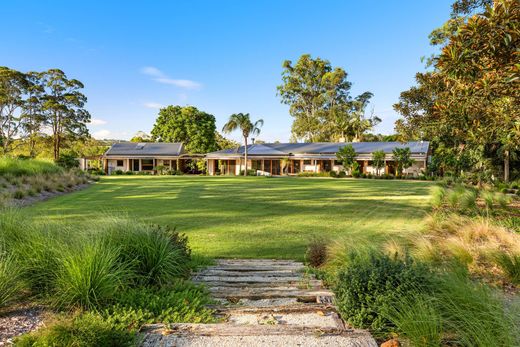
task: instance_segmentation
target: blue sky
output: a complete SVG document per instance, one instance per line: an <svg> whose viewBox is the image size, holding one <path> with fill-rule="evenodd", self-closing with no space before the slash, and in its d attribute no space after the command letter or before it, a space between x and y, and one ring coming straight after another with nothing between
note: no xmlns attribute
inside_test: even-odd
<svg viewBox="0 0 520 347"><path fill-rule="evenodd" d="M268 141L288 141L292 121L286 105L282 105L276 94L276 86L281 83L282 62L286 59L296 61L300 55L306 53L326 59L346 70L353 85L351 94L356 95L368 90L375 94L371 107L384 120L375 131L390 134L398 115L391 109L400 93L413 85L415 72L425 70L420 58L433 52L427 37L431 30L441 25L449 16L451 0L393 1L376 0L312 1L273 0L243 1L59 1L27 1L8 1L2 5L3 16L0 22L0 64L23 71L61 68L71 78L77 78L85 84L89 110L93 118L90 128L94 137L127 139L140 130L150 132L160 106L169 104L192 105L216 116L219 130L231 113L248 112L254 119L263 118L266 123L259 138ZM231 137L240 139L238 132Z"/></svg>

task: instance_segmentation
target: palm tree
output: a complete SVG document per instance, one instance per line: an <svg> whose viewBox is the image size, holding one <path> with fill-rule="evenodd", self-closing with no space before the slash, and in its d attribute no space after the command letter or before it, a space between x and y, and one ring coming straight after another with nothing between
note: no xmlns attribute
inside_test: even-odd
<svg viewBox="0 0 520 347"><path fill-rule="evenodd" d="M245 165L244 176L247 176L247 155L248 137L251 135L256 136L260 133L260 129L264 123L262 119L257 120L255 123L252 122L248 113L239 113L237 114L232 114L229 119L227 123L223 126L222 132L226 133L230 133L237 129L240 129L244 138L245 149L244 153L245 159Z"/></svg>

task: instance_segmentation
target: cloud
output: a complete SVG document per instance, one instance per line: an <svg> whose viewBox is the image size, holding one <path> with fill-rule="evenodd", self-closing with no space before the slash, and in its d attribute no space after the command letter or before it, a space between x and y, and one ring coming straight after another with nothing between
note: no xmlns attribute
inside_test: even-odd
<svg viewBox="0 0 520 347"><path fill-rule="evenodd" d="M103 125L107 124L107 121L101 119L93 118L92 118L89 124L93 126L96 126Z"/></svg>
<svg viewBox="0 0 520 347"><path fill-rule="evenodd" d="M97 139L107 139L111 134L111 132L109 130L103 129L93 133L92 136Z"/></svg>
<svg viewBox="0 0 520 347"><path fill-rule="evenodd" d="M146 108L157 109L159 109L165 107L165 106L159 103L153 102L147 102L142 105L146 107Z"/></svg>
<svg viewBox="0 0 520 347"><path fill-rule="evenodd" d="M149 66L141 69L141 73L149 76L155 81L159 83L167 84L176 86L181 88L188 89L200 89L202 86L202 84L191 80L185 79L173 79L168 76L156 67Z"/></svg>

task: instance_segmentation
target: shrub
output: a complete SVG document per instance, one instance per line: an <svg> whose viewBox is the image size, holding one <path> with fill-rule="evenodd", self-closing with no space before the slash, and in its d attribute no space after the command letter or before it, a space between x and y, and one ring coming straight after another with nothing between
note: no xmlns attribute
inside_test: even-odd
<svg viewBox="0 0 520 347"><path fill-rule="evenodd" d="M62 153L64 154L60 154L59 158L56 160L56 164L66 169L78 168L80 165L79 160L75 157L77 157L77 155L73 153Z"/></svg>
<svg viewBox="0 0 520 347"><path fill-rule="evenodd" d="M86 309L92 309L96 308L112 299L119 289L123 288L124 280L126 274L123 265L118 261L119 253L117 248L109 247L105 243L90 243L79 249L72 249L60 258L60 266L57 270L53 299L58 307L64 307L69 308L78 307Z"/></svg>
<svg viewBox="0 0 520 347"><path fill-rule="evenodd" d="M467 211L474 211L477 207L476 200L477 202L477 194L475 191L471 190L466 190L460 197L460 208Z"/></svg>
<svg viewBox="0 0 520 347"><path fill-rule="evenodd" d="M306 261L313 267L319 267L324 264L327 258L327 241L323 238L317 237L312 238L307 247L307 250L305 256Z"/></svg>
<svg viewBox="0 0 520 347"><path fill-rule="evenodd" d="M126 175L134 175L134 172L132 171L127 171L123 173Z"/></svg>
<svg viewBox="0 0 520 347"><path fill-rule="evenodd" d="M22 281L22 277L17 264L13 256L4 252L0 247L0 308L4 307L14 301L20 293L24 286Z"/></svg>
<svg viewBox="0 0 520 347"><path fill-rule="evenodd" d="M338 178L345 178L347 176L345 171L344 170L340 170L342 171L339 171L338 176Z"/></svg>
<svg viewBox="0 0 520 347"><path fill-rule="evenodd" d="M338 176L336 172L336 171L333 170L329 172L330 177L337 178Z"/></svg>
<svg viewBox="0 0 520 347"><path fill-rule="evenodd" d="M66 316L62 316L57 320L47 326L29 334L23 335L15 339L15 345L19 347L48 346L71 346L92 347L105 346L109 347L124 346L135 346L137 341L136 328L132 329L119 329L102 318L98 313L86 313L76 314L72 319Z"/></svg>
<svg viewBox="0 0 520 347"><path fill-rule="evenodd" d="M494 205L494 195L492 192L488 191L483 191L481 194L481 198L484 200L485 206L488 211L493 209Z"/></svg>
<svg viewBox="0 0 520 347"><path fill-rule="evenodd" d="M124 172L122 172L124 171L119 169L112 172L114 173L111 174L118 175L123 175Z"/></svg>
<svg viewBox="0 0 520 347"><path fill-rule="evenodd" d="M426 267L413 261L410 257L406 257L402 260L398 258L377 254L373 252L369 254L351 253L349 266L339 272L338 279L334 289L336 296L336 303L343 318L355 327L368 328L377 335L384 334L392 330L392 323L380 313L390 308L397 299L418 291L424 292L430 289L430 274Z"/></svg>
<svg viewBox="0 0 520 347"><path fill-rule="evenodd" d="M257 174L256 170L248 169L247 171L247 175L250 176L256 176ZM244 174L244 170L241 170L239 174L241 176L245 175Z"/></svg>

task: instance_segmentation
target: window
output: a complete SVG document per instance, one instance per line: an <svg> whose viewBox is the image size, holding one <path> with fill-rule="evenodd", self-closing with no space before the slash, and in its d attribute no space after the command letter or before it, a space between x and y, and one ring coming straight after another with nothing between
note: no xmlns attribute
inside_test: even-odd
<svg viewBox="0 0 520 347"><path fill-rule="evenodd" d="M304 160L303 163L305 165L311 165L312 163L312 161L310 160Z"/></svg>
<svg viewBox="0 0 520 347"><path fill-rule="evenodd" d="M334 165L339 166L343 165L342 164L342 162L338 160L335 160L334 163Z"/></svg>
<svg viewBox="0 0 520 347"><path fill-rule="evenodd" d="M143 172L144 171L149 171L153 170L153 159L143 159L141 164Z"/></svg>
<svg viewBox="0 0 520 347"><path fill-rule="evenodd" d="M171 165L171 161L169 160L163 160L163 166L165 166L170 167Z"/></svg>
<svg viewBox="0 0 520 347"><path fill-rule="evenodd" d="M116 166L119 167L123 167L124 165L124 161L122 160L117 160L116 162Z"/></svg>

